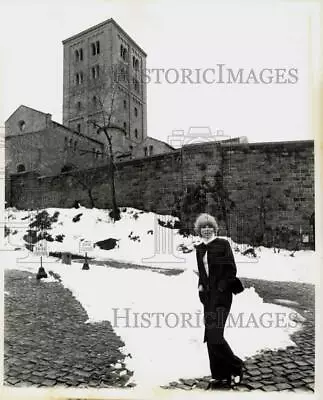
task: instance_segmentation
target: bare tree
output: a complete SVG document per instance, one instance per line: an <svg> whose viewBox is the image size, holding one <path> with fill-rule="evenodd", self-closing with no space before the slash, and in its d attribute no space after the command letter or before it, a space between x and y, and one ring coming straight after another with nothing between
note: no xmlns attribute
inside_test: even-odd
<svg viewBox="0 0 323 400"><path fill-rule="evenodd" d="M117 205L115 186L115 174L116 166L114 160L114 155L111 130L115 126L112 122L115 113L119 82L118 81L119 74L114 74L112 69L110 75L107 70L103 68L95 90L95 97L98 105L98 109L100 117L99 121L95 119L89 119L87 123L91 125L95 128L98 135L103 132L107 141L108 147L108 151L107 153L109 161L110 180L111 190L112 209L111 218L115 221L120 219L120 211Z"/></svg>
<svg viewBox="0 0 323 400"><path fill-rule="evenodd" d="M62 172L67 173L72 179L75 183L81 186L83 190L87 192L89 199L91 208L95 207L95 201L93 195L93 190L98 183L96 171L95 169L90 169L80 170L76 165L72 163L68 163L63 167Z"/></svg>

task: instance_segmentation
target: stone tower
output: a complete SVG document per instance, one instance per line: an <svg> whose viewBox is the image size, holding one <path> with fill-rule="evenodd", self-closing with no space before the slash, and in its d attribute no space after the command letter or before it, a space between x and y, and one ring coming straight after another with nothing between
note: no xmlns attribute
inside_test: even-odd
<svg viewBox="0 0 323 400"><path fill-rule="evenodd" d="M64 51L63 98L63 124L74 130L92 137L97 138L97 130L94 125L93 121L101 125L107 122L111 114L109 126L135 144L141 143L147 135L146 83L144 82L143 75L146 68L146 54L122 28L111 18L103 22L77 34L63 41Z"/></svg>

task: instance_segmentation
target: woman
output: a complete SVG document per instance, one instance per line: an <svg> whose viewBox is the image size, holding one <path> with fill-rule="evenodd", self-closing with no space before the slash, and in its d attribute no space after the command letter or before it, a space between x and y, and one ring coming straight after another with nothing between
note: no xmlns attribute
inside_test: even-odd
<svg viewBox="0 0 323 400"><path fill-rule="evenodd" d="M198 289L200 299L204 306L204 315L205 327L204 342L207 343L212 379L210 386L212 388L222 385L223 381L227 384L231 386L232 383L240 383L242 376L243 361L233 353L229 345L224 338L224 328L232 303L232 293L238 293L242 291L243 287L237 287L242 284L236 277L236 267L232 251L228 240L217 238L218 226L216 221L210 214L201 214L197 219L195 223L195 228L196 232L202 239L202 243L196 246L196 252L199 275Z"/></svg>

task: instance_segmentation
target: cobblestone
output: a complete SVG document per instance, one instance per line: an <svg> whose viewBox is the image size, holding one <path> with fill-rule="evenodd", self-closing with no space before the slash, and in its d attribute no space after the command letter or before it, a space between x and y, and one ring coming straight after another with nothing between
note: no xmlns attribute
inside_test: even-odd
<svg viewBox="0 0 323 400"><path fill-rule="evenodd" d="M10 293L5 302L5 329L4 384L19 387L25 386L44 387L58 386L63 387L131 387L135 385L128 382L132 374L123 364L124 356L119 350L123 345L121 340L114 332L109 322L94 324L86 324L87 316L84 310L72 295L59 282L49 283L36 282L35 275L27 272L9 270L5 272L5 289ZM258 280L242 279L245 287L254 286L258 294L267 302L273 302L279 298L298 302L300 306L292 305L294 309L306 318L302 329L294 333L291 339L295 342L297 347L291 346L285 349L263 351L259 354L245 360L245 371L242 384L233 388L234 391L272 392L270 391L314 392L314 358L315 354L314 341L314 286L309 284L286 282L271 282ZM208 389L210 376L194 379L178 379L163 387L187 390ZM113 367L118 361L123 368Z"/></svg>
<svg viewBox="0 0 323 400"><path fill-rule="evenodd" d="M85 386L102 387L125 386L131 374L128 370L126 376L120 378L119 371L110 365L118 361L123 361L124 356L119 350L123 343L113 330L109 322L93 324L86 324L87 314L71 293L58 282L49 283L37 282L34 274L22 271L9 270L5 272L5 290L11 294L5 297L4 352L4 379L5 385L18 387L27 386L41 387L64 386L77 386L82 382ZM103 383L100 377L110 373L112 378Z"/></svg>

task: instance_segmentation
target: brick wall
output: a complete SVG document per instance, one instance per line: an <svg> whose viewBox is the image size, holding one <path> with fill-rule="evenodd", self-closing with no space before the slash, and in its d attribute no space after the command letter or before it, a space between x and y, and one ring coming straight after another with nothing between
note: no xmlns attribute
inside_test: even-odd
<svg viewBox="0 0 323 400"><path fill-rule="evenodd" d="M118 206L129 206L162 213L169 213L173 208L175 200L182 188L197 186L203 178L212 184L216 175L222 177L224 187L234 205L228 216L230 220L231 236L238 241L252 240L254 234L261 231L267 235L270 229L284 228L298 232L311 232L310 218L314 210L314 146L313 141L243 144L230 144L210 143L186 146L183 150L176 150L171 153L117 163L116 188ZM96 208L111 207L109 172L109 167L105 166L90 170L64 174L54 177L38 178L34 175L12 175L12 204L18 208L53 207L71 207L76 199L84 205L90 205L87 189L91 187ZM220 227L223 234L224 227L223 222Z"/></svg>

